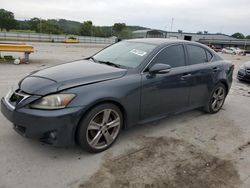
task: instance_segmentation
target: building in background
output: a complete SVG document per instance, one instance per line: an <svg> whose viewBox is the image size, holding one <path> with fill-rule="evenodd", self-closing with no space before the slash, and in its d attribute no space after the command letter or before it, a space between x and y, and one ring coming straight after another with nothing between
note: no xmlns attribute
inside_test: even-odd
<svg viewBox="0 0 250 188"><path fill-rule="evenodd" d="M205 31L204 33L200 32L196 33L187 33L180 30L177 32L172 32L160 30L149 29L147 30L138 30L133 32L133 38L163 38L176 39L192 41L199 42L205 44L209 46L213 46L218 49L221 49L225 47L238 47L242 49L244 49L250 52L250 40L244 39L237 39L228 35L224 34L216 33L218 34L211 34Z"/></svg>

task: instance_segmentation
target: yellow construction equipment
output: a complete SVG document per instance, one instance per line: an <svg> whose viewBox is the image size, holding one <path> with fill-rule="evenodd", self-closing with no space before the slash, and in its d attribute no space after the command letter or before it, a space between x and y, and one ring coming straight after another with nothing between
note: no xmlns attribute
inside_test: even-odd
<svg viewBox="0 0 250 188"><path fill-rule="evenodd" d="M26 63L30 62L29 61L29 54L34 52L34 49L32 45L25 44L9 43L0 43L0 52L24 52L25 62Z"/></svg>

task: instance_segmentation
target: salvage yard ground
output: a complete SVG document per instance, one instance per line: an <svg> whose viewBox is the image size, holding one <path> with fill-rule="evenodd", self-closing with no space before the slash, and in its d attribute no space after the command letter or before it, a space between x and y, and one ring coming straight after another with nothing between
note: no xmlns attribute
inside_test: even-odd
<svg viewBox="0 0 250 188"><path fill-rule="evenodd" d="M36 141L24 138L12 130L12 125L0 113L0 188L42 188L46 187L61 188L65 187L74 188L110 187L114 188L121 187L166 188L164 187L177 188L181 187L204 188L209 187L216 188L220 187L231 188L250 188L250 84L239 82L236 78L236 74L239 67L244 61L250 61L250 55L244 56L223 55L225 59L233 61L235 68L233 85L222 110L218 114L209 115L197 110L184 113L154 123L132 128L123 132L115 144L108 150L99 154L88 154L77 147L71 148L57 148L42 144ZM36 52L30 56L30 64L14 65L10 63L0 63L0 97L4 96L12 85L30 72L36 70L88 56L96 52L106 46L95 44L69 44L33 43ZM23 54L10 53L16 58ZM10 54L2 53L2 56Z"/></svg>

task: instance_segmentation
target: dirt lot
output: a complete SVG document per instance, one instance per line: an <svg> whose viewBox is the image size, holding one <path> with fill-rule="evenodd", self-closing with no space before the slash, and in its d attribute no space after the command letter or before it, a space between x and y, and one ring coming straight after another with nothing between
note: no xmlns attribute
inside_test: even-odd
<svg viewBox="0 0 250 188"><path fill-rule="evenodd" d="M237 187L250 188L250 119L249 115L250 109L250 85L238 81L234 78L233 85L222 110L218 114L209 115L197 110L185 113L154 123L135 127L122 132L114 146L107 151L99 154L89 154L76 147L72 148L57 148L42 144L22 137L12 130L12 125L0 113L0 188L39 188L50 187L57 188L68 187L73 188L78 187L83 188L88 187L140 187L147 188L168 187L172 188L183 187L210 187L215 188L219 187L232 188ZM40 43L33 43L36 51L31 57L31 64L15 65L8 63L0 63L0 96L4 96L10 87L25 75L34 70L88 56L103 48L103 45L83 44L72 45ZM235 73L243 62L250 61L250 56L240 56L224 55L225 59L232 60L235 65ZM16 58L21 54L14 54Z"/></svg>

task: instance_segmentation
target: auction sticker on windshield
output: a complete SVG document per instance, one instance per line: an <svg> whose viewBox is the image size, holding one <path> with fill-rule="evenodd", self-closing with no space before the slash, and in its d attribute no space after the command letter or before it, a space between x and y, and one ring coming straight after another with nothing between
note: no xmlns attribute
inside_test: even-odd
<svg viewBox="0 0 250 188"><path fill-rule="evenodd" d="M141 50L135 49L131 50L130 52L139 56L143 56L146 55L147 52Z"/></svg>

